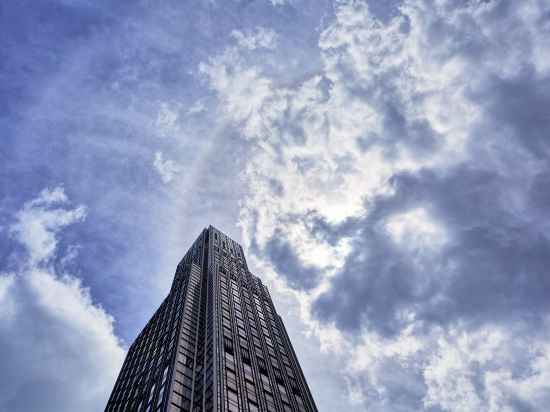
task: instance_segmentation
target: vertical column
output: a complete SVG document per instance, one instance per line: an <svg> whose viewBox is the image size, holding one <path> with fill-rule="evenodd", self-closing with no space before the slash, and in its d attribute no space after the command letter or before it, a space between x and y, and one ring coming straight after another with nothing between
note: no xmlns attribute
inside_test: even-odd
<svg viewBox="0 0 550 412"><path fill-rule="evenodd" d="M178 343L175 356L174 371L172 379L172 383L167 410L171 412L187 412L191 411L191 405L194 386L194 373L195 367L199 309L200 304L201 272L200 267L193 263L186 264L189 275L188 287L185 296L185 300L183 310L180 314L181 320Z"/></svg>

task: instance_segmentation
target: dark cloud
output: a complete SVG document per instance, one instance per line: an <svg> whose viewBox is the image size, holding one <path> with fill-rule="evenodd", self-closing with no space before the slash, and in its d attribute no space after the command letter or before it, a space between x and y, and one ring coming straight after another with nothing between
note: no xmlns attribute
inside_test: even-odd
<svg viewBox="0 0 550 412"><path fill-rule="evenodd" d="M353 238L353 249L343 269L333 281L332 288L318 299L314 306L315 313L323 319L334 320L345 330L357 332L363 325L386 334L398 333L408 321L400 316L402 309L412 309L419 320L432 324L445 325L456 322L504 322L521 319L540 321L550 310L550 279L547 275L547 268L550 264L550 240L544 229L544 221L532 220L533 212L528 208L518 215L512 211L504 193L514 188L515 182L495 172L462 165L443 173L425 169L415 174L405 173L394 176L391 183L396 192L390 196L378 197L369 207L369 211L365 218L354 223L360 235ZM388 218L418 207L425 207L444 228L448 235L447 244L421 258L424 264L420 270L414 263L418 257L394 241L383 228ZM529 188L525 188L524 196L528 195Z"/></svg>
<svg viewBox="0 0 550 412"><path fill-rule="evenodd" d="M373 394L372 383L366 375L358 376L353 383L364 393L372 393L372 400L388 406L384 408L372 408L376 411L407 412L414 411L437 412L444 411L438 407L427 407L422 400L426 391L426 387L421 373L414 373L413 379L404 372L402 366L397 362L391 362L383 372L378 372L378 376L382 385L387 389L382 396Z"/></svg>
<svg viewBox="0 0 550 412"><path fill-rule="evenodd" d="M395 5L374 2L343 2L336 9L336 20L321 34L320 42L330 86L319 85L322 95L328 94L327 106L311 101L311 112L326 111L327 131L312 150L306 150L316 143L311 139L291 158L306 184L299 188L310 195L301 210L289 210L289 199L270 197L254 204L271 224L252 228L270 232L270 240L253 251L268 259L289 285L304 292L319 284L321 279L281 234L308 228L312 245L341 247L348 242L351 250L323 293L314 299L311 313L322 325L339 329L353 348L350 379L370 409L378 411L421 410L486 410L490 409L542 410L546 393L530 376L540 373L538 355L526 348L541 347L546 338L539 335L550 313L550 222L548 217L550 173L548 140L550 93L547 59L540 39L548 37L548 15L541 2L427 1L405 1L397 13L409 14L394 20L383 17ZM339 193L333 193L330 187L310 189L307 183L325 181L312 173L322 160L338 167L330 180L338 181ZM358 214L354 196L335 199L345 191L365 194L365 206ZM347 123L345 115L329 113L332 104L346 107L354 121ZM287 197L298 183L280 176ZM523 393L519 383L534 389L537 395ZM277 176L276 167L265 167L267 176ZM369 174L381 178L375 190ZM264 212L271 200L277 213ZM358 150L345 153L354 141ZM515 335L522 337L517 344L510 342ZM280 232L271 233L273 221ZM386 185L387 170L393 174Z"/></svg>
<svg viewBox="0 0 550 412"><path fill-rule="evenodd" d="M392 194L369 199L362 218L350 218L339 224L330 224L314 212L302 218L313 235L333 245L343 238L352 239L352 250L343 268L331 282L331 288L317 299L313 306L314 312L321 320L334 321L341 329L354 333L366 326L388 336L398 333L411 321L402 315L410 310L424 326L467 324L471 326L523 320L537 326L550 310L550 277L546 274L550 261L550 222L545 212L550 204L549 183L550 78L531 63L534 50L532 38L521 22L511 1L487 9L485 17L496 37L500 31L517 27L513 38L525 48L516 52L526 58L508 71L490 66L465 74L466 100L482 114L469 130L466 160L451 167L440 165L394 175L391 180ZM361 89L359 77L343 61L338 68L358 97L368 99L383 116L383 135L371 132L358 140L359 149L367 151L377 144L390 159L399 160L399 149L406 148L418 159L439 151L442 138L427 120L413 120L404 113L409 102L403 102L396 88L395 72L390 70L380 75L373 94ZM426 55L442 63L457 56L472 65L507 55L508 50L494 38L483 36L480 21L468 13L459 13L453 21L437 18L427 20L423 39L435 46ZM405 245L395 241L384 226L393 217L422 207L445 232L446 242L429 250L411 242ZM547 19L541 17L537 30L548 31ZM502 27L493 25L499 18L506 19ZM467 1L461 7L471 7Z"/></svg>
<svg viewBox="0 0 550 412"><path fill-rule="evenodd" d="M356 224L361 218L350 217L346 219L341 223L335 224L328 223L323 217L314 211L310 211L305 217L301 217L310 231L319 239L328 243L333 246L343 238L353 236L356 232L360 230L360 226Z"/></svg>
<svg viewBox="0 0 550 412"><path fill-rule="evenodd" d="M501 134L502 145L509 144L503 139L510 139L519 144L519 148L528 150L539 159L547 159L550 153L550 141L549 137L550 123L550 112L548 108L550 101L550 77L539 74L532 65L518 62L518 72L514 77L504 78L494 75L487 76L477 90L470 90L469 95L472 101L484 108L484 122L479 133L491 136L496 132Z"/></svg>
<svg viewBox="0 0 550 412"><path fill-rule="evenodd" d="M363 151L367 151L376 145L382 148L386 156L393 159L398 158L399 154L398 150L404 148L412 151L415 156L421 158L429 155L435 152L444 138L433 130L429 122L424 119L418 119L410 120L403 112L404 108L400 107L400 103L391 100L379 103L379 109L384 118L383 123L383 134L370 133L358 139L359 148Z"/></svg>
<svg viewBox="0 0 550 412"><path fill-rule="evenodd" d="M302 263L291 245L285 239L278 231L266 244L264 250L264 254L272 263L278 274L285 278L291 287L302 290L308 290L317 285L320 273L318 269L312 266L306 266Z"/></svg>
<svg viewBox="0 0 550 412"><path fill-rule="evenodd" d="M536 175L535 175L531 183L529 190L528 200L535 210L533 210L534 213L536 209L537 210L544 215L550 210L550 171L544 171Z"/></svg>

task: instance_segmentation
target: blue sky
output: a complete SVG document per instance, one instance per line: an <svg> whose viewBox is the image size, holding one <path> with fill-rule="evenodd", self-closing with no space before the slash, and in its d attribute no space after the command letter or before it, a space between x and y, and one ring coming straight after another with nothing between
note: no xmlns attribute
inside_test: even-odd
<svg viewBox="0 0 550 412"><path fill-rule="evenodd" d="M251 269L269 284L321 411L542 411L550 402L550 337L550 277L549 164L550 148L550 7L546 1L356 0L301 0L120 2L60 1L8 2L0 6L0 360L0 411L95 411L103 408L128 346L167 293L176 264L203 227L212 224L244 244Z"/></svg>

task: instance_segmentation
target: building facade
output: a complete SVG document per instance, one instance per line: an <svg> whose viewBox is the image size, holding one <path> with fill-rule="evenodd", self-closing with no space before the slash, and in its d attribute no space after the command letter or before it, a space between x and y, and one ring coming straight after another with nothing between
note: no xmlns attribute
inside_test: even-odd
<svg viewBox="0 0 550 412"><path fill-rule="evenodd" d="M249 272L241 245L211 226L202 232L178 265L170 292L130 347L106 407L107 412L131 411L142 412L255 412L259 411L280 412L318 412L281 318L276 311L268 290L261 280Z"/></svg>

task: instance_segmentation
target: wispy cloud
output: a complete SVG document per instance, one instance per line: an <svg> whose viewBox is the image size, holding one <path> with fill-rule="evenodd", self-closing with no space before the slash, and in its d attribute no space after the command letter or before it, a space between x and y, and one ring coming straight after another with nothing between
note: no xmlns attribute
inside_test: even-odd
<svg viewBox="0 0 550 412"><path fill-rule="evenodd" d="M180 167L178 167L174 161L170 160L164 160L162 152L157 151L154 157L153 166L160 176L163 182L167 184L171 182L174 178L180 171Z"/></svg>
<svg viewBox="0 0 550 412"><path fill-rule="evenodd" d="M17 222L10 229L11 234L20 242L24 245L30 256L30 264L35 265L42 263L46 263L52 258L57 246L57 240L56 235L62 228L85 218L86 212L85 207L81 206L74 209L66 209L62 207L69 202L62 187L58 187L53 189L44 189L38 197L26 203L20 211L16 214Z"/></svg>
<svg viewBox="0 0 550 412"><path fill-rule="evenodd" d="M204 103L200 101L196 101L187 111L187 115L195 115L204 112L206 109L206 107Z"/></svg>
<svg viewBox="0 0 550 412"><path fill-rule="evenodd" d="M257 27L255 30L244 32L237 30L233 30L230 35L236 40L237 44L241 47L249 50L253 50L262 48L269 49L274 49L277 45L277 35L273 30L262 27Z"/></svg>

